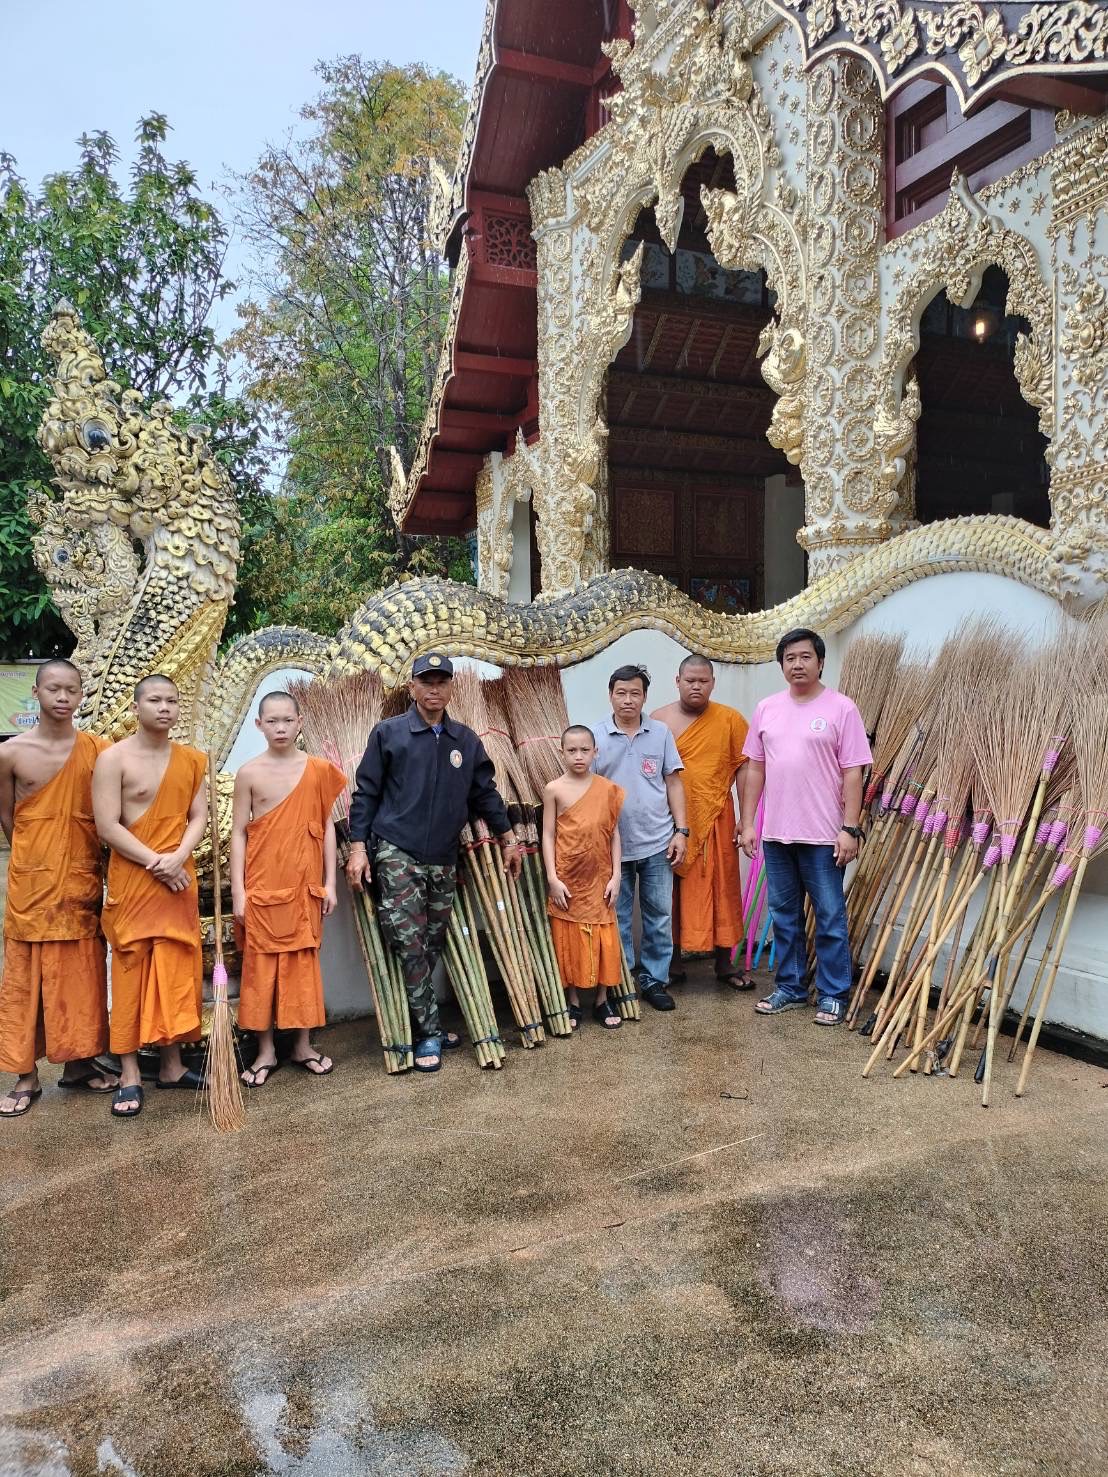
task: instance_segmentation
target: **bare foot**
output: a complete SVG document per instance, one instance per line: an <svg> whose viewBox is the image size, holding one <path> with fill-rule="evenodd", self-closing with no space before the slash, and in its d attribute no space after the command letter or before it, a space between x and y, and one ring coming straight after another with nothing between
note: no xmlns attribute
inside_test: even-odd
<svg viewBox="0 0 1108 1477"><path fill-rule="evenodd" d="M251 1088L264 1086L269 1079L277 1069L279 1065L275 1056L269 1061L256 1060L253 1065L241 1074L242 1080Z"/></svg>

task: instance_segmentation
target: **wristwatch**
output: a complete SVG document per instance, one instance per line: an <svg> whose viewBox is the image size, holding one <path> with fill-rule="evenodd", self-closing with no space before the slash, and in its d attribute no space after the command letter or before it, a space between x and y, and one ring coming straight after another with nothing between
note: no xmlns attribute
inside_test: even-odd
<svg viewBox="0 0 1108 1477"><path fill-rule="evenodd" d="M674 826L674 834L681 834L687 839L690 835L690 830L685 827Z"/></svg>
<svg viewBox="0 0 1108 1477"><path fill-rule="evenodd" d="M861 843L864 839L864 833L860 827L845 825L840 826L840 831L848 834Z"/></svg>

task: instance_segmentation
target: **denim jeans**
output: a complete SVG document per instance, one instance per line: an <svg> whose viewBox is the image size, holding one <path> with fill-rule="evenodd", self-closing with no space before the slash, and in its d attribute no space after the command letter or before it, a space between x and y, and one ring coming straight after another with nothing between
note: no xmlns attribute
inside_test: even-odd
<svg viewBox="0 0 1108 1477"><path fill-rule="evenodd" d="M777 960L776 987L794 999L806 998L807 949L804 910L805 893L811 900L815 917L816 991L818 1000L846 1000L852 985L852 970L843 887L843 870L834 863L834 846L797 843L785 843L766 840L763 845L769 907L772 917Z"/></svg>
<svg viewBox="0 0 1108 1477"><path fill-rule="evenodd" d="M639 958L640 988L646 989L654 985L667 986L672 955L672 908L673 874L665 850L645 858L621 863L622 881L616 909L621 938L629 968L635 959L632 925L636 880L638 884L640 915L642 925Z"/></svg>

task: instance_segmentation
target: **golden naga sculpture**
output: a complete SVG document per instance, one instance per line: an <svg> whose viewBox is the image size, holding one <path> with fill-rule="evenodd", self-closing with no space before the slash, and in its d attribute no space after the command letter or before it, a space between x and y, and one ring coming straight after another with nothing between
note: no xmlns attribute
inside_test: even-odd
<svg viewBox="0 0 1108 1477"><path fill-rule="evenodd" d="M278 627L236 643L216 668L216 651L235 589L239 549L239 518L234 491L224 469L211 455L197 427L179 428L167 401L143 410L141 396L109 379L99 353L71 305L61 301L44 333L43 345L58 365L38 439L53 465L58 496L42 495L28 509L37 529L33 542L34 559L77 643L74 658L87 679L82 719L91 729L114 739L129 730L133 686L143 675L160 670L177 682L182 700L179 734L190 741L207 742L226 755L254 688L266 671L289 664L320 670L330 644L308 632Z"/></svg>
<svg viewBox="0 0 1108 1477"><path fill-rule="evenodd" d="M44 338L60 366L40 434L61 496L36 503L35 559L77 641L75 656L88 680L83 721L108 737L127 731L133 684L158 669L177 681L183 697L180 736L227 756L260 681L275 668L299 667L325 679L372 667L392 687L406 680L413 657L436 646L503 665L575 664L635 630L655 630L723 662L769 661L782 630L798 625L840 630L889 593L934 573L976 571L1004 574L1052 595L1060 586L1058 554L1050 533L1013 518L968 518L917 528L861 555L774 609L734 617L705 610L659 576L624 568L596 576L572 593L523 606L442 579L402 582L368 598L334 642L294 628L270 628L235 642L217 664L216 649L233 593L237 568L239 523L233 490L196 431L178 429L165 402L143 412L138 396L108 379L102 361L71 306L60 304Z"/></svg>

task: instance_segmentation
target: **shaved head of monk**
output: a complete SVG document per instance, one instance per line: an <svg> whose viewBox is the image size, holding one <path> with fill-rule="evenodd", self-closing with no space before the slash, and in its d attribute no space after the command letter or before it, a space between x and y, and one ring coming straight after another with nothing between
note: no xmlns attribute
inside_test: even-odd
<svg viewBox="0 0 1108 1477"><path fill-rule="evenodd" d="M49 722L60 724L70 723L82 700L82 683L79 671L70 661L58 658L42 663L37 670L33 693L38 702L41 716Z"/></svg>
<svg viewBox="0 0 1108 1477"><path fill-rule="evenodd" d="M701 713L707 708L715 685L715 677L713 665L707 658L694 654L684 658L679 667L676 680L680 705L685 712Z"/></svg>
<svg viewBox="0 0 1108 1477"><path fill-rule="evenodd" d="M168 733L177 722L179 714L179 694L175 683L163 674L151 674L140 681L135 688L134 705L140 728L151 734Z"/></svg>
<svg viewBox="0 0 1108 1477"><path fill-rule="evenodd" d="M275 691L264 695L259 706L258 716L255 721L256 726L262 733L270 749L279 752L284 752L295 748L297 739L301 731L301 721L299 705L294 697L287 692Z"/></svg>

